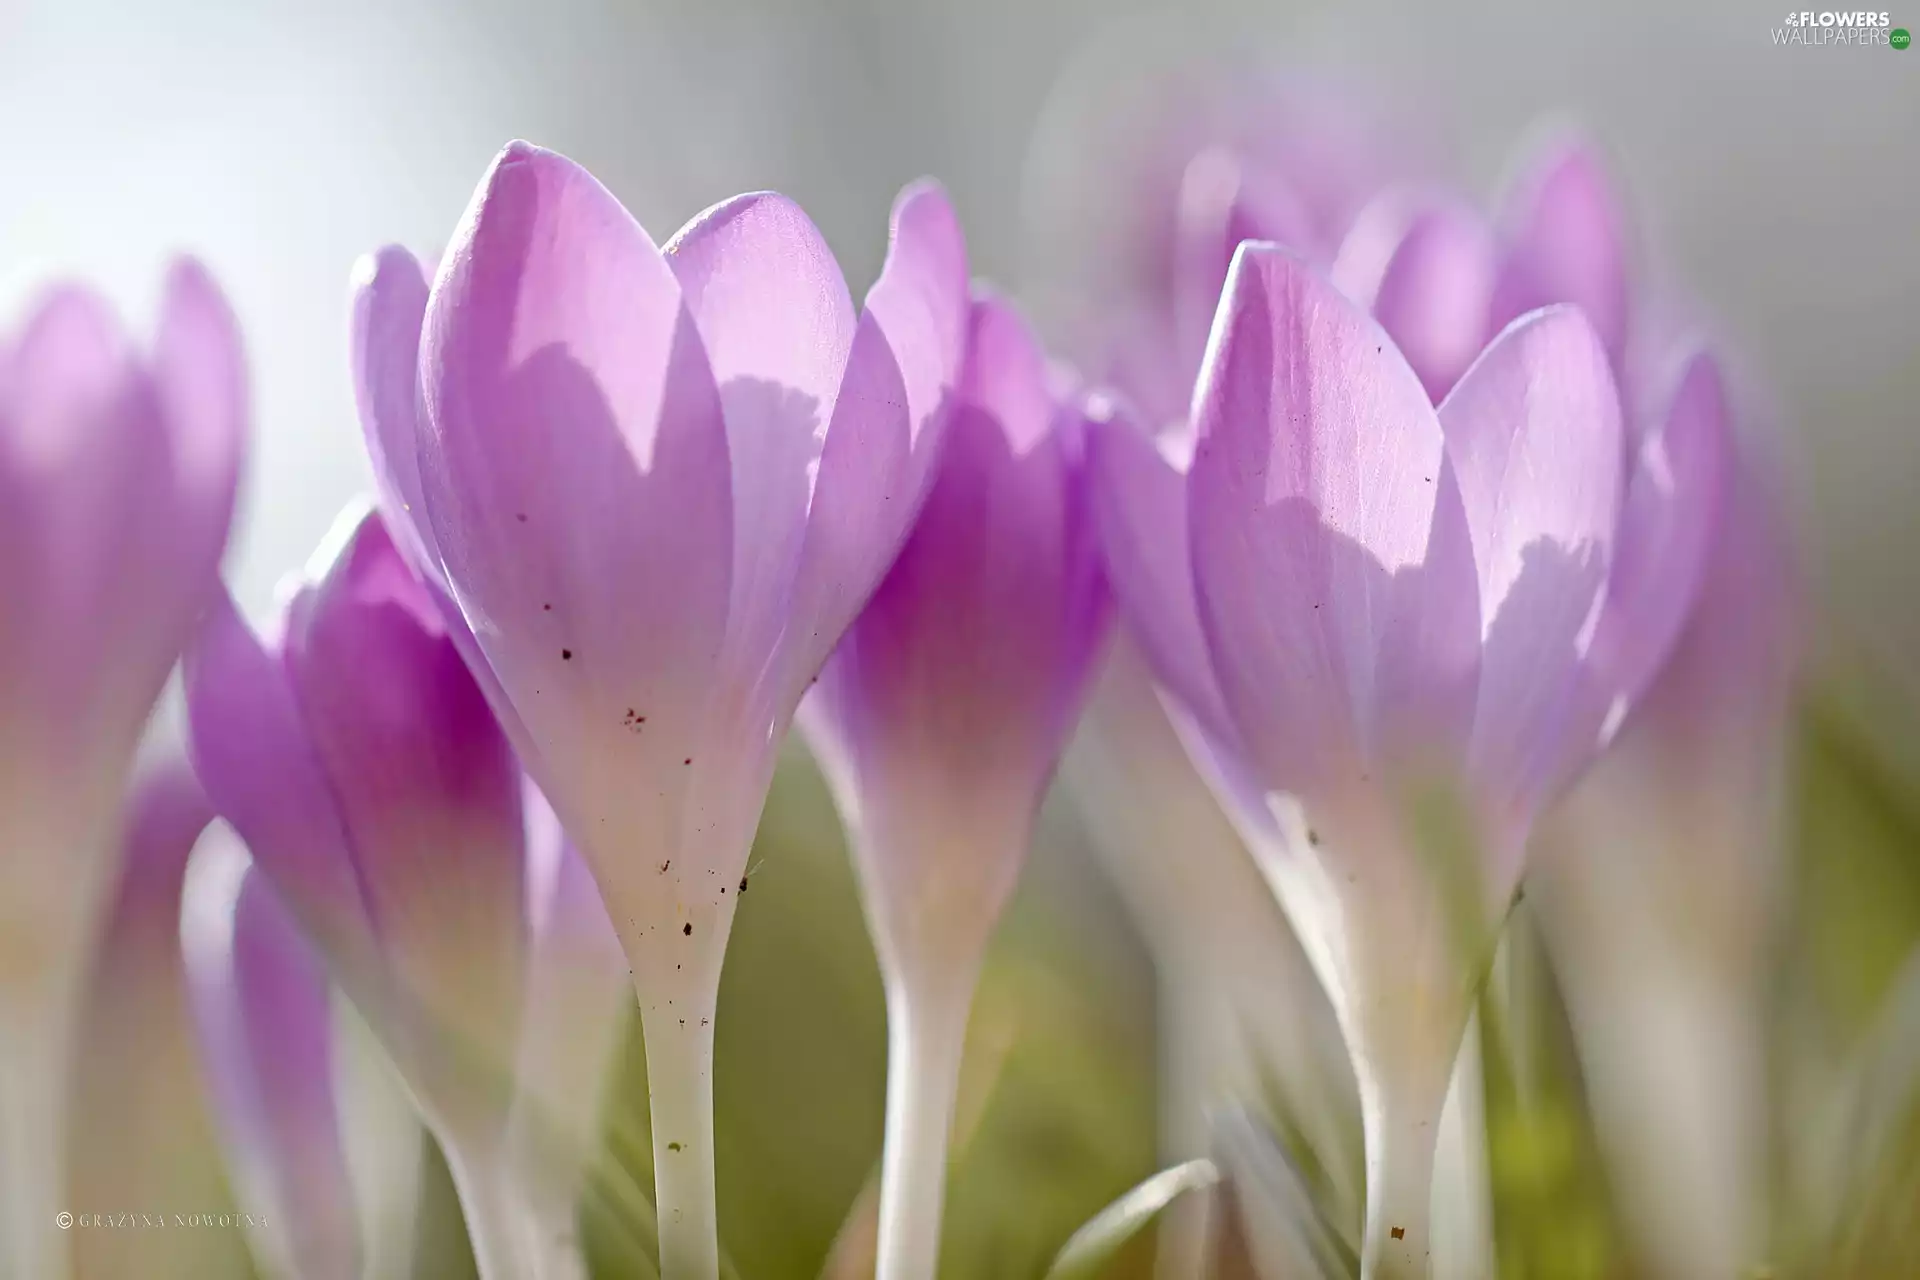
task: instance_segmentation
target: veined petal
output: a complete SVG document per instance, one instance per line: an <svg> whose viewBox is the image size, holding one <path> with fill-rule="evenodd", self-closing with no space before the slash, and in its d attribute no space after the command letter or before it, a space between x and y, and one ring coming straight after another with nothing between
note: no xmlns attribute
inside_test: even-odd
<svg viewBox="0 0 1920 1280"><path fill-rule="evenodd" d="M1502 227L1505 253L1493 305L1493 323L1499 327L1536 308L1559 303L1573 304L1585 312L1616 368L1625 354L1629 321L1628 263L1624 219L1601 157L1590 143L1576 136L1551 140L1529 163L1506 196Z"/></svg>
<svg viewBox="0 0 1920 1280"><path fill-rule="evenodd" d="M860 316L825 444L792 598L782 656L787 671L778 693L795 702L891 564L921 506L945 434L964 358L969 313L967 260L960 225L942 188L930 181L904 189L894 207L888 258Z"/></svg>
<svg viewBox="0 0 1920 1280"><path fill-rule="evenodd" d="M376 1017L382 979L374 931L363 907L363 892L348 833L329 782L310 741L284 665L251 630L223 590L182 661L194 766L216 809L238 833L357 1000L369 1001Z"/></svg>
<svg viewBox="0 0 1920 1280"><path fill-rule="evenodd" d="M1196 400L1200 436L1192 471L1189 515L1200 612L1223 696L1254 762L1271 787L1345 786L1370 774L1369 759L1381 754L1442 749L1464 734L1477 646L1474 576L1457 493L1447 468L1441 427L1416 377L1378 326L1299 260L1270 247L1249 245L1237 256Z"/></svg>
<svg viewBox="0 0 1920 1280"><path fill-rule="evenodd" d="M1554 307L1532 314L1501 333L1439 408L1449 456L1459 477L1479 580L1484 654L1474 728L1474 767L1483 788L1493 790L1521 816L1531 812L1551 778L1566 724L1569 689L1590 642L1610 564L1620 496L1621 416L1607 357L1591 325L1572 307Z"/></svg>
<svg viewBox="0 0 1920 1280"><path fill-rule="evenodd" d="M497 158L459 230L429 300L421 357L424 406L421 475L428 516L453 595L525 729L528 763L568 825L587 841L603 829L624 845L674 842L685 760L699 755L727 623L732 574L734 511L726 427L708 359L672 271L642 229L588 173L558 155L515 143Z"/></svg>
<svg viewBox="0 0 1920 1280"><path fill-rule="evenodd" d="M766 668L786 617L820 459L853 339L855 316L840 269L820 233L797 205L776 193L741 195L707 210L674 237L665 250L712 365L726 420L735 519L727 668L748 684Z"/></svg>

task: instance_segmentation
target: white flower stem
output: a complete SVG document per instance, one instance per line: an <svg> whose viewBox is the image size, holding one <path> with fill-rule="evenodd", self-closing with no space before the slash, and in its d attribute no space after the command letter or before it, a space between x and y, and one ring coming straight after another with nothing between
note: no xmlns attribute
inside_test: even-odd
<svg viewBox="0 0 1920 1280"><path fill-rule="evenodd" d="M1430 1273L1432 1187L1441 1120L1452 1072L1453 1056L1435 1044L1417 1060L1402 1060L1392 1075L1363 1070L1359 1074L1366 1157L1366 1205L1362 1245L1361 1280L1426 1280Z"/></svg>
<svg viewBox="0 0 1920 1280"><path fill-rule="evenodd" d="M66 1203L70 1059L80 981L78 973L57 971L38 981L0 994L0 1037L0 1177L0 1200L4 1205L6 1274L26 1280L67 1280L71 1267L68 1232L59 1226L56 1215L71 1208Z"/></svg>
<svg viewBox="0 0 1920 1280"><path fill-rule="evenodd" d="M877 1280L933 1280L937 1269L951 1126L956 1102L968 1020L979 967L978 956L941 969L936 981L888 980L889 1062L877 1255Z"/></svg>
<svg viewBox="0 0 1920 1280"><path fill-rule="evenodd" d="M516 1280L538 1274L531 1255L533 1243L528 1235L527 1207L515 1180L513 1168L495 1143L469 1142L442 1137L442 1146L465 1220L480 1280Z"/></svg>
<svg viewBox="0 0 1920 1280"><path fill-rule="evenodd" d="M719 1266L713 1127L714 1010L718 974L707 999L656 1003L642 994L642 1023L646 1049L662 1280L718 1280Z"/></svg>

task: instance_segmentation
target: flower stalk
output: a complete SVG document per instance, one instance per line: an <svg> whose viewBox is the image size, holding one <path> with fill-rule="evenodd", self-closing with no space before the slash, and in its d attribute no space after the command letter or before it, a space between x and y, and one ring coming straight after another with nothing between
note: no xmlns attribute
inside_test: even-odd
<svg viewBox="0 0 1920 1280"><path fill-rule="evenodd" d="M937 1271L947 1165L967 1027L980 961L978 953L917 978L892 977L888 984L889 1059L876 1280L931 1280Z"/></svg>

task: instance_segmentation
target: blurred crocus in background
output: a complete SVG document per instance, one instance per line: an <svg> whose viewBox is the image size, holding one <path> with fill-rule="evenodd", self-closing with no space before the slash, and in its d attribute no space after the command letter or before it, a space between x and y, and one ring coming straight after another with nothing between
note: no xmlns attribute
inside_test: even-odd
<svg viewBox="0 0 1920 1280"><path fill-rule="evenodd" d="M0 1056L6 1250L9 1266L21 1276L64 1271L65 1239L52 1225L62 1204L71 1042L97 929L111 897L120 848L121 797L136 746L161 687L202 608L215 596L247 424L245 367L237 332L226 302L203 269L190 261L173 268L151 350L136 346L102 298L72 286L49 294L5 348L0 397L0 586L8 600L0 627Z"/></svg>
<svg viewBox="0 0 1920 1280"><path fill-rule="evenodd" d="M337 1100L332 994L326 969L264 875L251 864L244 847L232 837L207 841L195 856L181 914L185 964L209 1096L213 1099L239 1202L244 1207L257 1258L270 1273L316 1280L365 1274Z"/></svg>
<svg viewBox="0 0 1920 1280"><path fill-rule="evenodd" d="M879 1219L877 1276L890 1280L932 1275L938 1258L947 1155L969 1013L986 946L1018 878L1040 803L1082 704L1110 614L1084 464L1086 405L1055 395L1041 349L1022 318L999 298L973 302L956 407L927 501L898 559L825 668L807 705L806 724L846 824L888 997L889 1091Z"/></svg>
<svg viewBox="0 0 1920 1280"><path fill-rule="evenodd" d="M1824 49L1759 16L1638 11L1342 9L1135 4L960 7L365 4L288 18L225 0L155 9L73 0L0 17L0 116L18 122L0 202L0 280L31 283L0 350L0 1266L19 1280L188 1276L921 1280L1878 1280L1920 1273L1920 774L1900 481L1915 342L1911 172L1885 161L1920 88L1898 15L1836 15ZM257 473L222 590L222 563L247 434Z"/></svg>
<svg viewBox="0 0 1920 1280"><path fill-rule="evenodd" d="M519 768L434 603L401 557L377 513L350 509L313 564L310 580L289 598L278 640L263 644L224 597L214 606L185 663L194 760L217 810L235 829L391 1056L453 1167L484 1272L490 1277L528 1273L523 1202L506 1147L526 957L525 836Z"/></svg>

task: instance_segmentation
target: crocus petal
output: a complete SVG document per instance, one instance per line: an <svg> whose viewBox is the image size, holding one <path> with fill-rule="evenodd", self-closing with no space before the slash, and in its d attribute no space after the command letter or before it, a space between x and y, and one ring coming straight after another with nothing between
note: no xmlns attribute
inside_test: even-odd
<svg viewBox="0 0 1920 1280"><path fill-rule="evenodd" d="M533 743L452 598L425 507L420 472L419 352L430 284L423 265L406 249L392 245L362 259L355 267L350 341L357 405L387 529L423 581L493 710L524 755L532 753Z"/></svg>
<svg viewBox="0 0 1920 1280"><path fill-rule="evenodd" d="M1082 479L1084 464L1080 422L1056 404L1038 346L1018 314L991 298L974 305L968 361L960 402L932 489L906 546L822 677L821 692L862 771L897 762L913 769L937 760L951 780L1010 779L1024 787L1045 776L1071 725L1105 615L1107 600Z"/></svg>
<svg viewBox="0 0 1920 1280"><path fill-rule="evenodd" d="M823 671L805 720L857 839L876 938L890 963L913 962L928 945L950 960L947 949L919 935L927 922L942 912L941 939L966 925L992 926L1025 853L1028 826L1079 710L1109 609L1085 487L1081 420L1053 398L1039 347L1022 319L1006 303L987 298L974 304L966 372L944 452L924 508L898 559ZM964 876L946 869L952 842L910 836L955 822L971 827L972 867Z"/></svg>
<svg viewBox="0 0 1920 1280"><path fill-rule="evenodd" d="M923 500L944 435L964 356L969 313L966 251L958 221L943 189L929 181L903 190L894 207L890 248L882 273L866 299L827 436L790 608L783 695L795 701L894 559Z"/></svg>
<svg viewBox="0 0 1920 1280"><path fill-rule="evenodd" d="M1493 323L1501 326L1536 308L1560 302L1576 305L1587 314L1609 356L1618 364L1626 350L1629 320L1629 298L1624 221L1603 161L1592 145L1577 137L1554 139L1533 158L1509 192L1502 221L1505 255L1493 305Z"/></svg>
<svg viewBox="0 0 1920 1280"><path fill-rule="evenodd" d="M392 245L362 259L354 268L350 342L356 402L381 502L391 532L408 556L424 573L440 574L438 551L431 546L432 528L426 520L419 457L419 351L430 286L426 268L406 249Z"/></svg>
<svg viewBox="0 0 1920 1280"><path fill-rule="evenodd" d="M69 288L53 294L31 319L14 353L8 454L15 495L28 504L25 579L15 597L32 603L7 630L20 636L5 646L18 651L10 674L22 686L7 699L18 708L34 707L46 751L75 765L101 746L122 757L146 716L214 577L210 555L187 556L174 522L189 515L176 501L173 451L159 398L109 307L89 292Z"/></svg>
<svg viewBox="0 0 1920 1280"><path fill-rule="evenodd" d="M1477 356L1486 338L1495 267L1491 233L1476 213L1451 201L1431 202L1404 212L1391 248L1378 264L1378 275L1368 280L1372 247L1363 242L1379 232L1373 216L1363 215L1336 265L1334 279L1359 305L1367 307L1399 346L1434 401L1440 400Z"/></svg>
<svg viewBox="0 0 1920 1280"><path fill-rule="evenodd" d="M167 278L154 357L155 377L172 434L176 476L188 517L198 516L197 533L216 542L200 559L216 559L231 512L248 422L249 384L237 322L227 301L201 263L184 258L175 264Z"/></svg>
<svg viewBox="0 0 1920 1280"><path fill-rule="evenodd" d="M783 623L813 494L814 481L854 333L855 317L839 268L823 238L799 206L779 195L764 193L736 197L704 212L664 248L708 355L724 408L734 504L734 559L727 639L731 649L726 666L749 680L773 649Z"/></svg>
<svg viewBox="0 0 1920 1280"><path fill-rule="evenodd" d="M181 928L187 976L204 1062L242 1207L258 1221L272 1264L294 1276L321 1278L359 1275L358 1234L335 1097L331 993L324 968L271 887L230 834L197 852L189 875Z"/></svg>
<svg viewBox="0 0 1920 1280"><path fill-rule="evenodd" d="M588 173L556 154L515 143L496 159L455 237L429 301L422 350L422 481L428 516L454 598L525 729L529 758L572 830L597 830L619 805L636 808L621 830L658 824L660 796L635 778L672 779L700 724L726 625L733 558L733 509L725 425L709 364L672 272L644 231Z"/></svg>
<svg viewBox="0 0 1920 1280"><path fill-rule="evenodd" d="M1193 465L1189 511L1199 608L1223 694L1257 767L1278 786L1347 785L1369 774L1368 758L1406 750L1437 751L1465 734L1477 646L1474 578L1460 500L1447 466L1440 424L1418 380L1378 326L1297 259L1270 247L1247 245L1236 259L1196 400L1200 437Z"/></svg>
<svg viewBox="0 0 1920 1280"><path fill-rule="evenodd" d="M517 1026L525 927L521 771L427 592L402 557L376 513L355 516L336 560L290 604L285 663L310 741L350 837L362 900L381 942L388 977L408 1006L427 1015L466 1053L504 1072Z"/></svg>
<svg viewBox="0 0 1920 1280"><path fill-rule="evenodd" d="M1582 679L1589 687L1586 723L1572 726L1583 738L1568 745L1583 749L1595 740L1608 741L1660 670L1689 615L1717 526L1729 448L1726 393L1717 362L1702 352L1686 363L1660 429L1641 438L1626 485L1606 600Z"/></svg>
<svg viewBox="0 0 1920 1280"><path fill-rule="evenodd" d="M252 631L224 591L209 610L199 635L182 659L194 766L218 812L236 829L318 945L329 954L355 999L368 999L380 986L378 951L371 923L365 915L351 844L329 782L311 744L285 666Z"/></svg>
<svg viewBox="0 0 1920 1280"><path fill-rule="evenodd" d="M1523 821L1551 776L1565 726L1569 689L1589 643L1611 558L1620 491L1622 420L1606 355L1591 325L1570 306L1538 311L1507 329L1469 370L1438 411L1463 496L1479 578L1484 648L1473 744L1473 765L1481 781L1515 807L1507 816Z"/></svg>
<svg viewBox="0 0 1920 1280"><path fill-rule="evenodd" d="M1155 671L1155 677L1211 734L1231 740L1236 734L1215 680L1195 594L1188 525L1187 476L1193 445L1191 434L1170 432L1152 440L1118 409L1090 425L1089 460L1094 506L1106 570L1119 608Z"/></svg>

